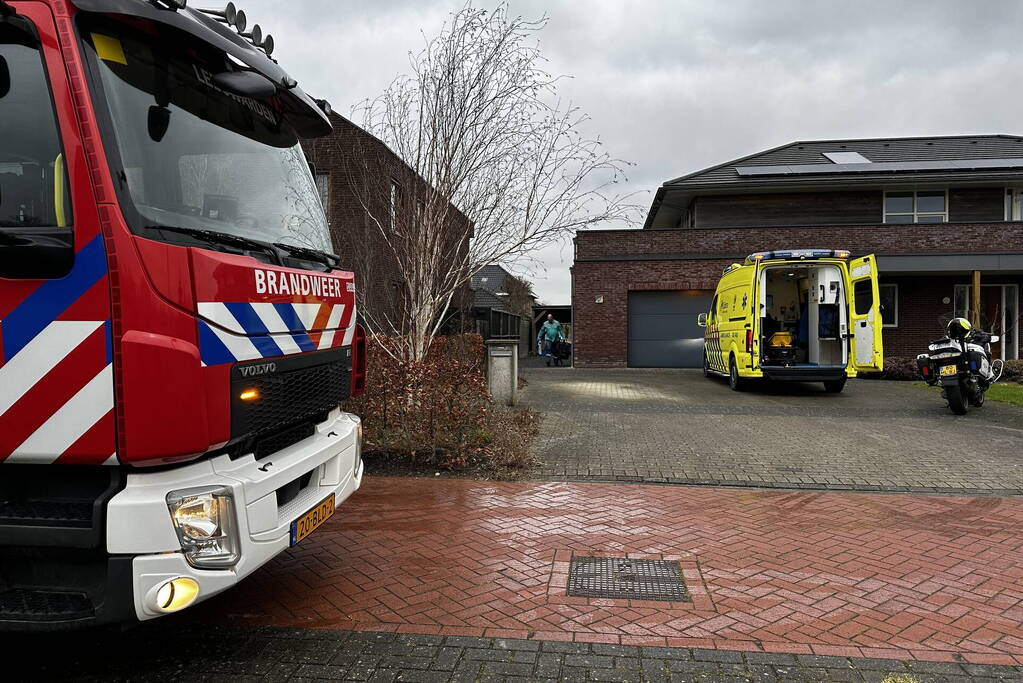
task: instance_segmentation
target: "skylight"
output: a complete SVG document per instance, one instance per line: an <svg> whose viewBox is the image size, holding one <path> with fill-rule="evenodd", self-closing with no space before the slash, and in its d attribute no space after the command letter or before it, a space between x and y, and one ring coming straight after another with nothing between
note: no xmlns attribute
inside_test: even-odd
<svg viewBox="0 0 1023 683"><path fill-rule="evenodd" d="M823 152L822 154L834 163L839 164L862 163L871 163L869 159L866 158L858 152L852 152L840 151L838 152Z"/></svg>

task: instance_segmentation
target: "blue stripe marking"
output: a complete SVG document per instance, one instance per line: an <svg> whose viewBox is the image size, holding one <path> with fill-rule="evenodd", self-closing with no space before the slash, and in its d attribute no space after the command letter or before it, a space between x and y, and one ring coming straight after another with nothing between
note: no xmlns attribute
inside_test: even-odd
<svg viewBox="0 0 1023 683"><path fill-rule="evenodd" d="M264 358L276 356L285 355L278 345L269 335L269 331L249 303L224 303L226 307L242 328L249 335L257 335L250 337L251 342Z"/></svg>
<svg viewBox="0 0 1023 683"><path fill-rule="evenodd" d="M273 305L282 319L288 329L294 331L290 334L298 346L304 351L311 351L316 349L316 346L305 332L305 326L299 318L291 305L286 303L275 303Z"/></svg>
<svg viewBox="0 0 1023 683"><path fill-rule="evenodd" d="M200 353L202 362L209 366L235 362L235 357L204 321L199 321L198 324Z"/></svg>
<svg viewBox="0 0 1023 683"><path fill-rule="evenodd" d="M97 235L77 253L72 271L65 277L44 282L3 320L4 360L9 361L38 335L44 329L100 280L108 272L101 234Z"/></svg>

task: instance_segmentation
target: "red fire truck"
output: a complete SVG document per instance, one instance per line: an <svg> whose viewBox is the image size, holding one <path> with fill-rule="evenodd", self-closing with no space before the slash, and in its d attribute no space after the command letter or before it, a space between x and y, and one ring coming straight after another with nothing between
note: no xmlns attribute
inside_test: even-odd
<svg viewBox="0 0 1023 683"><path fill-rule="evenodd" d="M338 405L364 388L365 337L356 321L353 274L339 268L312 174L297 140L329 133L326 102L311 99L273 58L273 42L231 5L222 11L195 10L183 0L0 0L0 630L49 630L152 618L179 610L228 588L318 527L361 484L361 424Z"/></svg>

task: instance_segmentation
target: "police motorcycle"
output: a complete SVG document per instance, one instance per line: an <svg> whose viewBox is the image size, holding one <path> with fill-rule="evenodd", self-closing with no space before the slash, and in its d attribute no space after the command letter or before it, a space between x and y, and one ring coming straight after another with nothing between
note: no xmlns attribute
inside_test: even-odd
<svg viewBox="0 0 1023 683"><path fill-rule="evenodd" d="M945 337L931 343L928 348L929 352L917 356L918 371L928 385L942 387L942 395L952 412L958 415L966 414L970 406L981 407L984 403L986 389L1000 378L1005 364L1000 360L991 361L991 344L998 341L1000 337L973 328L969 321L961 317L952 319L947 325Z"/></svg>

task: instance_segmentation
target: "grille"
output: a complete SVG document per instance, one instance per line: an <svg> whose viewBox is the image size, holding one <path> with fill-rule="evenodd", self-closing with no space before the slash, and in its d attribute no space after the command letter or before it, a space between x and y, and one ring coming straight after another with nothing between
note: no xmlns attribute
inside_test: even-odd
<svg viewBox="0 0 1023 683"><path fill-rule="evenodd" d="M620 599L632 599L682 602L691 600L678 562L673 561L618 558L602 558L583 557L571 559L567 595L572 596Z"/></svg>
<svg viewBox="0 0 1023 683"><path fill-rule="evenodd" d="M351 348L344 348L281 359L275 362L277 369L275 373L249 378L242 377L237 365L232 375L232 438L277 431L327 412L337 407L350 393L351 371ZM241 391L255 389L260 396L255 400L243 401L239 398Z"/></svg>
<svg viewBox="0 0 1023 683"><path fill-rule="evenodd" d="M42 524L58 522L62 526L74 526L87 527L92 525L93 506L92 502L85 502L34 500L0 500L0 522L26 524Z"/></svg>
<svg viewBox="0 0 1023 683"><path fill-rule="evenodd" d="M64 621L94 617L94 608L89 598L83 593L22 589L17 588L0 592L0 620L33 621Z"/></svg>

